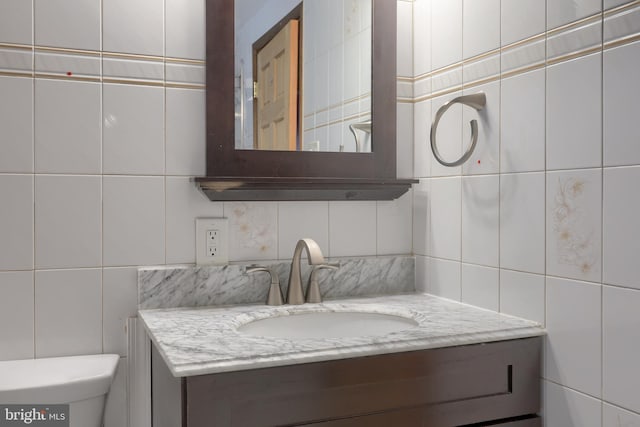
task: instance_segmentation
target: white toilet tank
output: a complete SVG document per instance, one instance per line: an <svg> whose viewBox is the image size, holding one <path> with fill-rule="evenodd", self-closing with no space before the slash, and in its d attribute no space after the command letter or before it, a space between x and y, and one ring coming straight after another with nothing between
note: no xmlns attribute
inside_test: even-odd
<svg viewBox="0 0 640 427"><path fill-rule="evenodd" d="M116 372L119 356L112 354L47 358L7 361L0 361L0 404L23 404L27 405L54 404L70 404L69 427L102 427L104 410L107 395Z"/></svg>

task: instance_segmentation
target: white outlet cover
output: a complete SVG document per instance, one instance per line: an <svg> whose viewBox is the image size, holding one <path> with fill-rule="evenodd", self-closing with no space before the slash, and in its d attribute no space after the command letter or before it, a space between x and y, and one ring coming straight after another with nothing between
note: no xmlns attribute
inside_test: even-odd
<svg viewBox="0 0 640 427"><path fill-rule="evenodd" d="M228 264L228 218L196 218L196 263L199 265L223 265ZM216 256L209 256L209 250L210 244L207 239L208 232L212 230L217 230Z"/></svg>

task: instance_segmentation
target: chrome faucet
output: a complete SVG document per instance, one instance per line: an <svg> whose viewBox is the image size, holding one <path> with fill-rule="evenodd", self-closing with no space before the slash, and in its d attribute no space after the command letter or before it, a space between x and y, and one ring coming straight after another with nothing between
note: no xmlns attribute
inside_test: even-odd
<svg viewBox="0 0 640 427"><path fill-rule="evenodd" d="M292 261L291 266L288 284L287 297L287 303L297 305L304 303L304 293L302 287L301 258L302 250L306 249L308 261L309 265L317 265L324 264L325 260L318 244L313 240L309 238L305 238L298 241L295 248Z"/></svg>

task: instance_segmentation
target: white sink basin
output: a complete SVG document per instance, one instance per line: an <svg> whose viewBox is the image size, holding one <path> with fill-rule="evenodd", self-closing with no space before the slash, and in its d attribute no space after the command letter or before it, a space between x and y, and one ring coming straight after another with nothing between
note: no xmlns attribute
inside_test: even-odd
<svg viewBox="0 0 640 427"><path fill-rule="evenodd" d="M381 336L415 327L419 324L412 319L404 317L386 314L359 312L304 312L293 314L266 318L253 321L240 326L236 329L241 333L255 336L292 339L308 339L341 338L369 336Z"/></svg>

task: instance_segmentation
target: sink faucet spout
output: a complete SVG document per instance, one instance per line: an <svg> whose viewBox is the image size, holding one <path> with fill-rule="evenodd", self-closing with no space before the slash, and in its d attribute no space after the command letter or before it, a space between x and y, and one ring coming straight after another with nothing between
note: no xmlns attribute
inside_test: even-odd
<svg viewBox="0 0 640 427"><path fill-rule="evenodd" d="M298 241L295 248L292 261L288 284L287 297L287 303L298 305L304 303L304 293L302 287L301 258L302 250L306 248L308 263L311 265L317 265L326 263L324 257L318 244L312 239L306 238Z"/></svg>

